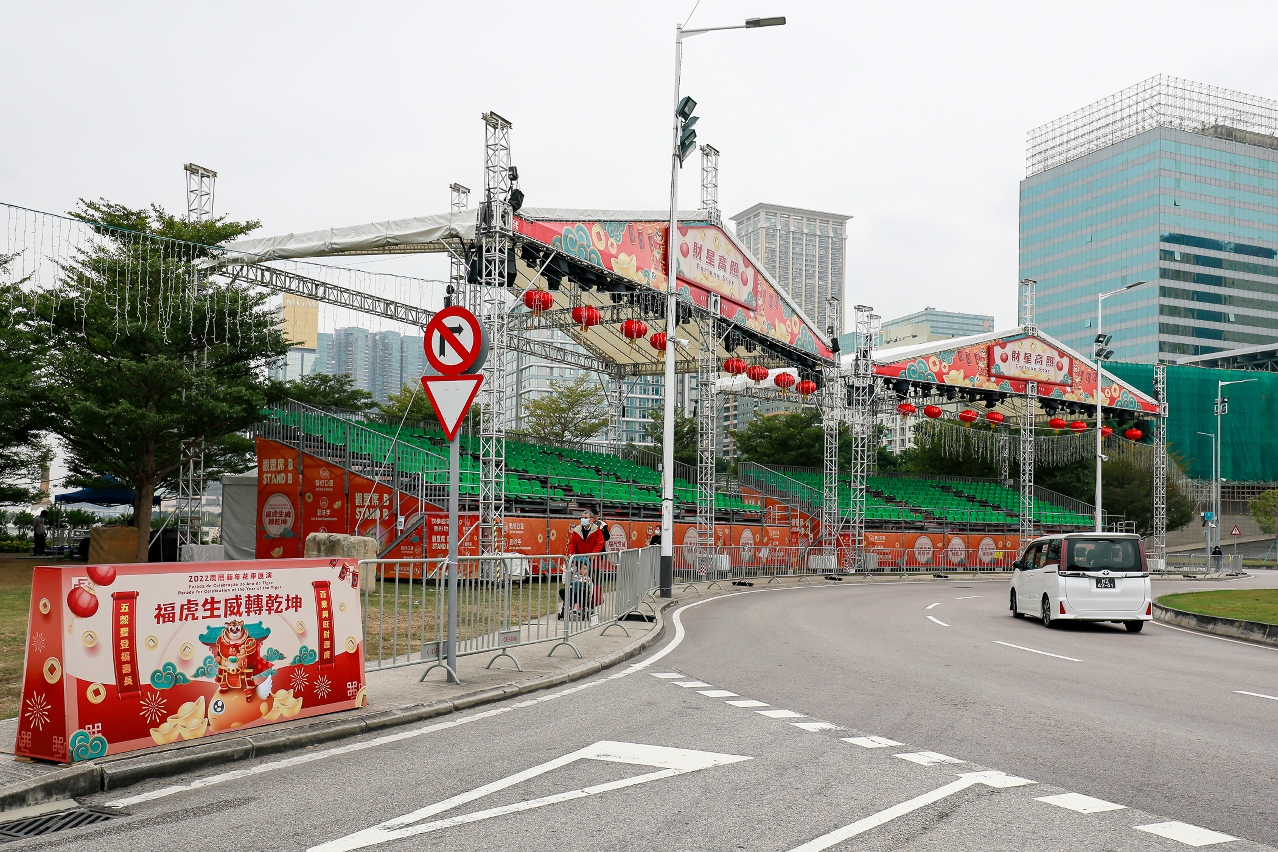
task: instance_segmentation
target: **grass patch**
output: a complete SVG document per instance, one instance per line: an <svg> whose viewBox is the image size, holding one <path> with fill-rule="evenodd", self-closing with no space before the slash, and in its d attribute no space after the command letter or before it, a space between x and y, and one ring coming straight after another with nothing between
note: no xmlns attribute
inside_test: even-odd
<svg viewBox="0 0 1278 852"><path fill-rule="evenodd" d="M1251 590L1218 590L1164 595L1158 599L1158 603L1170 608L1198 614L1272 624L1278 624L1278 589L1255 589Z"/></svg>
<svg viewBox="0 0 1278 852"><path fill-rule="evenodd" d="M0 718L11 718L18 715L21 692L31 585L33 569L40 560L8 558L0 556Z"/></svg>

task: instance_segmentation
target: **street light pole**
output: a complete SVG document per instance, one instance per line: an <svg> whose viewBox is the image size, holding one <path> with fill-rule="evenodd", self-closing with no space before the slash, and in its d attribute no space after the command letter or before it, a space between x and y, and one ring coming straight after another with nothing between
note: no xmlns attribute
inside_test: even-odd
<svg viewBox="0 0 1278 852"><path fill-rule="evenodd" d="M1215 402L1216 426L1216 436L1213 442L1213 461L1212 510L1216 518L1216 531L1213 537L1213 547L1219 547L1220 543L1221 484L1222 470L1222 452L1223 438L1221 418L1227 404L1222 395L1223 386L1258 381L1256 378L1247 380L1218 381L1218 390Z"/></svg>
<svg viewBox="0 0 1278 852"><path fill-rule="evenodd" d="M1217 514L1213 494L1213 519L1205 524L1205 571L1211 574L1211 560L1212 544L1214 536L1212 530L1219 527L1219 519ZM1217 446L1217 434L1198 431L1197 434L1209 437L1212 442L1212 473L1213 491L1216 478Z"/></svg>
<svg viewBox="0 0 1278 852"><path fill-rule="evenodd" d="M1096 468L1094 500L1095 500L1095 531L1099 533L1103 531L1102 486L1103 438L1103 362L1114 353L1107 348L1102 328L1102 306L1103 300L1113 295L1130 290L1147 282L1138 281L1115 290L1098 294L1097 307L1097 327L1096 346L1094 351L1097 371L1096 400Z"/></svg>
<svg viewBox="0 0 1278 852"><path fill-rule="evenodd" d="M675 356L677 321L676 262L678 179L681 165L679 108L680 104L682 42L684 38L720 30L777 26L785 24L785 17L747 19L745 24L685 30L681 25L676 27L674 93L671 115L672 122L670 204L668 229L665 249L667 258L666 341L664 368L661 545L659 585L661 598L671 598L673 585L674 444L675 422ZM705 340L698 345L707 345Z"/></svg>

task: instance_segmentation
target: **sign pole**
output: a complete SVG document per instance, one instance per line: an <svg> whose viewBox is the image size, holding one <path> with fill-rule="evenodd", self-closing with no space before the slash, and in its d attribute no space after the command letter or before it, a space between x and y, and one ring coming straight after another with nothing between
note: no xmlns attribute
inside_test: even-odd
<svg viewBox="0 0 1278 852"><path fill-rule="evenodd" d="M456 667L458 556L459 542L459 470L460 466L459 435L455 435L449 445L449 491L448 516L447 596L447 626L446 649L448 682L457 682Z"/></svg>

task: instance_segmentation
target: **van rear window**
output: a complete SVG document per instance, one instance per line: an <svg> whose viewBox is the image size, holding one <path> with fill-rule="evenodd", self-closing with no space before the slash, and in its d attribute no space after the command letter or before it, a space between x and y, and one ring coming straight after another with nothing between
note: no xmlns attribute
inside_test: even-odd
<svg viewBox="0 0 1278 852"><path fill-rule="evenodd" d="M1068 569L1086 571L1143 571L1140 558L1139 542L1131 539L1087 539L1068 540Z"/></svg>

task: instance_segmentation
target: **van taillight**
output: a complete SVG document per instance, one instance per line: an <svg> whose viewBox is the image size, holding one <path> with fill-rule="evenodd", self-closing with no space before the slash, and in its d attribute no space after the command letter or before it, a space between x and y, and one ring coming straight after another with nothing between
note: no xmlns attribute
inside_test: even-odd
<svg viewBox="0 0 1278 852"><path fill-rule="evenodd" d="M1151 615L1152 617L1152 602L1150 602L1147 606L1147 610L1146 615Z"/></svg>
<svg viewBox="0 0 1278 852"><path fill-rule="evenodd" d="M1059 604L1060 614L1065 616L1066 612L1063 601L1062 600Z"/></svg>

